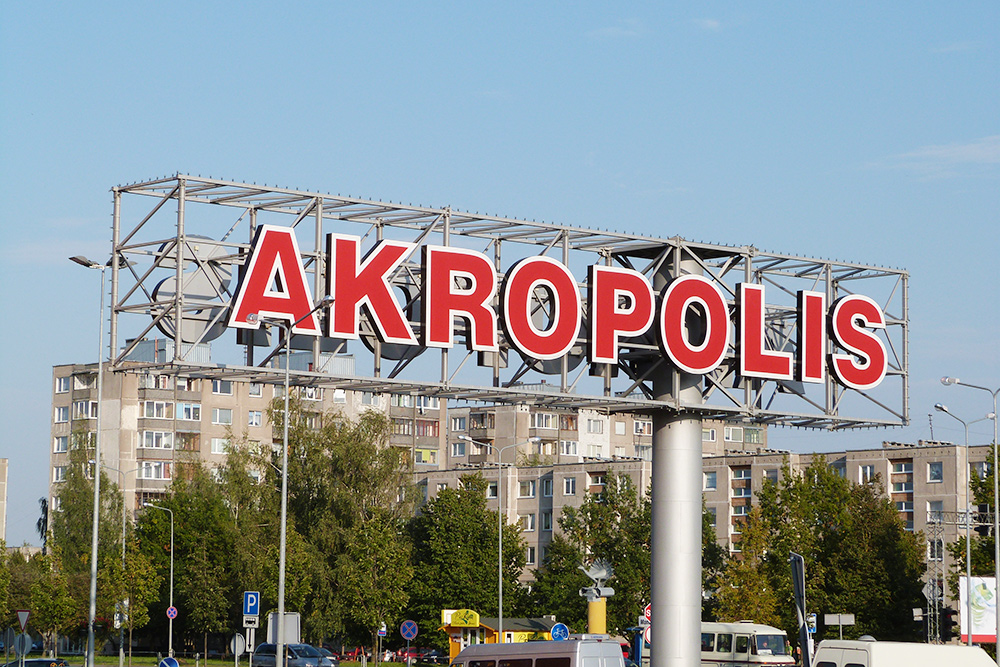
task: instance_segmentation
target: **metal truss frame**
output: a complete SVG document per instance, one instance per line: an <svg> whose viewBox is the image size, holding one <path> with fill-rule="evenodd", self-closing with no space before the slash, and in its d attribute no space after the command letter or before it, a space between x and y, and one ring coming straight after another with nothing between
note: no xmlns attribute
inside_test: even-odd
<svg viewBox="0 0 1000 667"><path fill-rule="evenodd" d="M825 292L829 304L842 295L860 293L875 299L886 313L887 327L880 334L889 356L889 371L881 386L868 392L849 389L828 378L819 385L741 378L733 344L722 365L703 379L700 403L654 399L649 379L660 365L669 364L651 334L623 342L618 365L590 364L586 358L585 326L572 353L554 363L522 358L501 336L501 354L476 353L457 346L449 350L396 349L380 343L366 317L362 319L363 353L371 358L370 375L340 375L323 371L323 352L344 352L344 340L331 350L318 340L293 338L294 347L312 346L315 371L293 371L295 384L391 393L408 393L471 401L525 403L543 407L627 411L693 411L710 418L737 419L766 424L829 429L894 426L908 423L908 273L904 270L765 252L751 246L728 246L589 229L464 212L175 174L164 178L114 187L113 246L110 344L113 369L273 383L282 382L284 370L266 364L281 351L281 344L264 339L272 348L262 363L254 364L254 350L263 340L242 338L243 363L223 366L195 362L191 352L196 344L210 341L224 328L236 275L245 259L256 227L266 222L295 228L303 261L317 299L324 293L325 235L332 232L362 236L369 245L382 238L465 247L494 256L499 275L522 257L549 253L580 276L591 263L635 268L651 280L658 273L676 277L696 266L719 287L733 306L739 281L767 286L765 336L770 349L794 351L796 344L796 290ZM158 327L173 339L174 358L160 362L129 362L134 347ZM411 312L419 298L420 266L411 256L392 278ZM429 381L426 362L433 354L440 357L440 374ZM183 287L158 297L156 287L166 280ZM177 323L198 320L197 335ZM547 304L541 295L535 306L544 320ZM680 396L680 373L674 373L674 396ZM213 290L187 290L194 281ZM124 332L127 342L119 349L117 340ZM418 317L410 316L415 331L419 330Z"/></svg>

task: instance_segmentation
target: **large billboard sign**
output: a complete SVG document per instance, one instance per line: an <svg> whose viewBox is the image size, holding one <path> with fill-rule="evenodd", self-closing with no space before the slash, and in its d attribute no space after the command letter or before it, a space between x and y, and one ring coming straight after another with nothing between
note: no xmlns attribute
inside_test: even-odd
<svg viewBox="0 0 1000 667"><path fill-rule="evenodd" d="M403 260L415 252L417 245L383 240L361 258L362 237L327 235L325 293L333 298L322 330L293 228L265 225L258 228L242 280L236 290L227 323L231 328L260 329L263 315L286 323L297 334L359 340L363 311L382 342L414 347L451 348L455 345L456 319L464 320L467 346L474 351L500 353L500 324L511 347L524 357L549 360L564 357L583 335L590 363L617 364L623 338L643 336L654 329L663 356L676 368L691 374L709 374L724 362L730 347L730 329L735 329L739 374L745 378L824 383L828 371L841 385L859 390L878 387L889 369L886 348L876 332L887 327L881 306L865 295L847 294L828 306L825 292L798 290L795 326L798 332L797 359L790 351L769 350L766 333L765 285L740 282L733 311L720 288L703 275L685 275L672 280L659 296L648 279L635 269L590 265L586 285L589 319L586 330L581 332L583 298L580 287L567 266L546 256L521 259L500 280L494 263L485 253L444 246L421 246L421 338L417 337L393 291L392 276ZM538 289L551 308L550 321L540 328L532 318ZM701 319L696 341L688 324L690 315ZM831 336L840 352L827 352L827 338Z"/></svg>
<svg viewBox="0 0 1000 667"><path fill-rule="evenodd" d="M297 371L295 382L381 392L431 394L448 398L611 410L689 409L710 416L819 428L896 425L907 421L907 272L900 270L763 252L751 246L725 246L588 229L177 175L115 189L114 253L127 262L113 265L113 340L126 339L115 365L151 371L274 381L282 352L281 331L294 324L292 348L314 355L307 370ZM130 352L140 339L161 335L173 340L172 357L136 364ZM676 387L694 381L701 391L696 401L655 390L650 379L666 370ZM194 347L211 341L213 358L230 351L224 367L195 361ZM132 194L155 198L152 208L126 213L126 203L144 201ZM353 372L330 371L332 358L351 358Z"/></svg>

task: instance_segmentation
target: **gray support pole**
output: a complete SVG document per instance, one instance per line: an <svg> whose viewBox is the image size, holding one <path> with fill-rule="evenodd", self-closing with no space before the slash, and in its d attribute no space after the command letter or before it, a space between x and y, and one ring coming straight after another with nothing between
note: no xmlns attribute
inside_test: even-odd
<svg viewBox="0 0 1000 667"><path fill-rule="evenodd" d="M701 663L700 650L701 599L702 421L698 414L660 410L653 414L651 573L652 614L651 667L699 667ZM677 372L663 363L652 375L654 397L658 400L682 399L688 403L701 403L700 377ZM654 291L660 292L671 277L662 269L653 278ZM685 273L701 273L694 261L678 262Z"/></svg>

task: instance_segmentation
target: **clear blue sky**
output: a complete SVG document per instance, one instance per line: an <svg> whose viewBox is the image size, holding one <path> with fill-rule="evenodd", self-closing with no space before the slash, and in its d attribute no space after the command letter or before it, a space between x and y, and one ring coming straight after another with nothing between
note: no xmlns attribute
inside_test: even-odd
<svg viewBox="0 0 1000 667"><path fill-rule="evenodd" d="M997 266L1000 241L1000 3L986 2L703 3L378 3L4 3L0 9L0 274L5 325L0 330L0 457L10 458L8 543L39 542L32 528L47 488L52 365L96 361L99 276L67 261L69 255L109 256L112 186L178 172L486 212L502 215L731 244L750 244L772 251L905 268L911 272L911 427L894 430L831 435L789 430L771 432L771 445L799 450L877 447L883 439L912 441L930 436L927 415L938 401L969 421L990 410L986 393L938 384L943 374L995 388L1000 386ZM962 442L961 425L941 414L934 419L934 437ZM989 421L973 426L972 443L989 441Z"/></svg>

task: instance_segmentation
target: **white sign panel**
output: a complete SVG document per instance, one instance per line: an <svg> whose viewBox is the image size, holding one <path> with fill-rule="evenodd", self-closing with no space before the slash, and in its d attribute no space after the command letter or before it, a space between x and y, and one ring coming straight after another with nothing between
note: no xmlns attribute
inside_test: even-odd
<svg viewBox="0 0 1000 667"><path fill-rule="evenodd" d="M963 575L959 581L960 602L959 611L962 641L966 642L971 620L972 638L973 643L994 643L996 639L997 592L995 577L972 577L971 613L972 619L967 618L970 610L967 580Z"/></svg>

